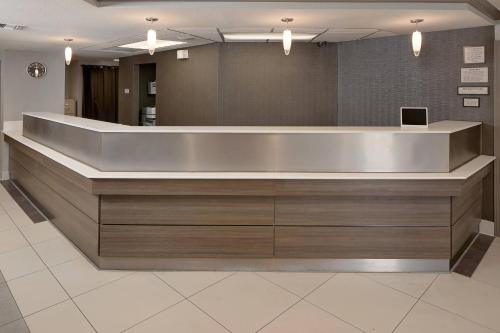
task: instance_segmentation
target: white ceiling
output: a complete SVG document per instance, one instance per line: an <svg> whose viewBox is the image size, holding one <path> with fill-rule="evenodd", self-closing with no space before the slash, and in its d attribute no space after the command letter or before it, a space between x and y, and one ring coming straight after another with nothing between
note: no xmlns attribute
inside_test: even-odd
<svg viewBox="0 0 500 333"><path fill-rule="evenodd" d="M324 32L315 41L337 42L365 38L383 37L400 34L408 34L415 28L408 22L416 17L426 19L420 26L421 31L434 31L491 25L493 22L470 6L463 3L380 3L274 2L141 2L100 7L96 7L83 0L0 0L0 23L27 25L28 29L21 31L0 31L0 49L35 50L62 50L64 46L63 38L74 38L73 46L76 54L82 56L105 57L112 58L132 54L115 52L117 45L145 40L145 31L151 26L143 19L149 16L159 17L159 22L155 26L161 39L186 40L189 46L221 41L217 28L223 31L278 31L283 28L281 17L294 17L294 22L289 26L294 30L304 32Z"/></svg>

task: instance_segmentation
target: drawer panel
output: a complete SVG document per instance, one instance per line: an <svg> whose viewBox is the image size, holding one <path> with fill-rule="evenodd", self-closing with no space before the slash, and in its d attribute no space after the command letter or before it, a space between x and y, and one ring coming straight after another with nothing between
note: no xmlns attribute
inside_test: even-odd
<svg viewBox="0 0 500 333"><path fill-rule="evenodd" d="M481 219L481 200L476 200L473 205L452 227L452 259L457 255L464 245L476 235L479 231L479 226Z"/></svg>
<svg viewBox="0 0 500 333"><path fill-rule="evenodd" d="M274 197L240 197L218 196L102 196L101 203L101 224L166 225L273 225L274 217Z"/></svg>
<svg viewBox="0 0 500 333"><path fill-rule="evenodd" d="M273 227L261 226L160 226L114 225L101 225L100 255L106 257L249 257L258 256L262 257L273 256Z"/></svg>
<svg viewBox="0 0 500 333"><path fill-rule="evenodd" d="M277 197L276 202L276 225L331 226L450 226L450 197L373 197Z"/></svg>
<svg viewBox="0 0 500 333"><path fill-rule="evenodd" d="M275 254L278 257L355 259L359 258L374 259L449 259L450 255L450 227L409 227L405 228L397 227L276 227Z"/></svg>

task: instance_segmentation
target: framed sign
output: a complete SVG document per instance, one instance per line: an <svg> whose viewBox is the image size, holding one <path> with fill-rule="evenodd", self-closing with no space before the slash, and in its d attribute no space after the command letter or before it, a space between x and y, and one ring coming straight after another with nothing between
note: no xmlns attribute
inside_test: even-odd
<svg viewBox="0 0 500 333"><path fill-rule="evenodd" d="M480 98L476 97L464 97L463 100L463 107L472 107L476 108L480 107Z"/></svg>
<svg viewBox="0 0 500 333"><path fill-rule="evenodd" d="M466 83L488 83L488 67L479 67L475 68L461 68L461 82Z"/></svg>
<svg viewBox="0 0 500 333"><path fill-rule="evenodd" d="M465 86L459 86L457 91L458 95L489 95L489 87L483 87Z"/></svg>
<svg viewBox="0 0 500 333"><path fill-rule="evenodd" d="M463 50L464 56L464 63L467 64L481 64L485 63L485 46L464 46Z"/></svg>

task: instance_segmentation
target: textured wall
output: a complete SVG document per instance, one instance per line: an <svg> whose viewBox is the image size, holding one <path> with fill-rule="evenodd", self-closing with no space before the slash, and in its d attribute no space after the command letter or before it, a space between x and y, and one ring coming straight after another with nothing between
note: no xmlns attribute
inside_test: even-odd
<svg viewBox="0 0 500 333"><path fill-rule="evenodd" d="M493 51L494 31L493 26L469 29L424 33L422 51L419 57L415 57L411 50L411 36L400 36L340 43L338 47L339 76L338 119L340 125L399 125L399 107L404 106L428 106L430 121L449 119L482 121L489 125L493 123L493 96L481 96L481 108L462 108L462 96L457 96L457 86L461 85L460 80L460 69L463 65L463 46L486 45L486 64L468 67L489 66L490 85L492 91L493 65Z"/></svg>
<svg viewBox="0 0 500 333"><path fill-rule="evenodd" d="M120 62L119 122L134 125L138 118L136 86L138 64L152 62L156 63L157 86L157 124L162 125L185 125L200 126L223 125L336 125L337 87L337 78L336 45L332 44L324 48L319 48L314 44L296 43L289 57L284 56L281 43L226 43L193 47L189 49L189 59L181 61L176 59L176 51L157 52L154 56L144 55L122 58ZM132 91L127 95L123 93L123 88L128 88Z"/></svg>
<svg viewBox="0 0 500 333"><path fill-rule="evenodd" d="M430 122L448 119L479 121L483 122L483 153L493 156L493 94L494 26L469 29L424 33L422 51L419 57L414 57L411 47L411 36L400 36L340 43L338 47L338 125L372 125L376 126L399 125L399 107L404 106L428 106ZM460 67L485 67L489 67L489 78L490 96L480 96L480 108L463 108L462 97L457 95L457 85L484 85L482 84L460 84ZM463 65L463 46L486 46L486 64ZM483 218L493 220L493 177L488 177L484 183Z"/></svg>
<svg viewBox="0 0 500 333"><path fill-rule="evenodd" d="M337 90L337 46L332 44L320 49L315 43L295 43L289 56L284 56L281 43L226 43L221 46L221 77L223 108L223 125L269 126L324 126L336 124Z"/></svg>

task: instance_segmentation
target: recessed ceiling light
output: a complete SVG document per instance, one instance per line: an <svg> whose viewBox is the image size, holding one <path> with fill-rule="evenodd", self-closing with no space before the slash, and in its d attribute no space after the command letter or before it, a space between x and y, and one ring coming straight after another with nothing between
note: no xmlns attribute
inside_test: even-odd
<svg viewBox="0 0 500 333"><path fill-rule="evenodd" d="M225 39L233 41L267 41L265 40L274 41L282 41L283 37L283 33L276 32L274 33L249 33L239 32L237 33L223 33ZM298 41L307 41L311 40L317 36L317 34L306 33L302 33L294 32L292 39Z"/></svg>
<svg viewBox="0 0 500 333"><path fill-rule="evenodd" d="M118 46L124 48L135 49L146 50L150 49L147 41L142 41L140 42L132 43ZM156 48L162 48L179 45L184 44L185 44L185 42L177 41L161 40L157 40L156 43Z"/></svg>

